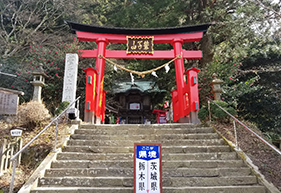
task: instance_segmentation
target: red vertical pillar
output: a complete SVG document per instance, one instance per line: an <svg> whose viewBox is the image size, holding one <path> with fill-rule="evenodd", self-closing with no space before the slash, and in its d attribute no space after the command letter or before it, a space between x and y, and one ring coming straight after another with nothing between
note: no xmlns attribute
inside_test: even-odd
<svg viewBox="0 0 281 193"><path fill-rule="evenodd" d="M156 114L156 118L157 116L156 121L157 119L157 124L161 123L160 122L160 118L159 114L160 116L159 112L157 113Z"/></svg>
<svg viewBox="0 0 281 193"><path fill-rule="evenodd" d="M84 121L94 123L94 119L95 119L94 115L95 107L96 85L96 80L97 72L94 68L90 67L85 69L84 70L86 74L86 84L85 103L85 110Z"/></svg>
<svg viewBox="0 0 281 193"><path fill-rule="evenodd" d="M195 68L191 68L186 71L188 83L187 88L189 100L190 112L190 118L192 123L198 123L200 122L198 118L197 112L198 112L200 107L199 105L199 101L198 82L198 75L197 75L200 70L201 69Z"/></svg>
<svg viewBox="0 0 281 193"><path fill-rule="evenodd" d="M171 90L172 96L173 112L173 121L176 122L178 121L180 117L179 110L178 95L177 90L173 90L172 92Z"/></svg>
<svg viewBox="0 0 281 193"><path fill-rule="evenodd" d="M98 46L97 49L98 55L96 59L96 67L99 73L99 74L97 77L97 85L96 89L97 93L96 98L96 108L95 112L96 118L96 124L101 124L102 114L103 95L104 72L105 60L104 58L100 57L100 55L105 56L105 52L108 41L106 38L98 38L96 42Z"/></svg>
<svg viewBox="0 0 281 193"><path fill-rule="evenodd" d="M184 76L184 72L185 72L183 59L182 54L182 44L184 43L182 39L174 39L173 38L172 43L174 50L175 57L180 56L182 57L176 59L175 62L175 70L176 74L177 90L178 99L179 113L180 117L178 121L181 122L188 122L188 121L185 117L184 109L187 107L185 107L186 105L184 95L184 89L185 85Z"/></svg>

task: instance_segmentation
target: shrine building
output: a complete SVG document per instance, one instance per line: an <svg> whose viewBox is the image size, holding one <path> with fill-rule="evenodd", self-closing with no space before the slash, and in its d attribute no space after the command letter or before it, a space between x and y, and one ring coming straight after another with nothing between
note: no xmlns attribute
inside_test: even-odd
<svg viewBox="0 0 281 193"><path fill-rule="evenodd" d="M156 83L152 81L135 81L134 83L127 81L115 83L113 87L113 93L117 99L115 100L119 102L118 115L119 119L118 122L124 124L142 124L149 123L154 120L154 116L152 113L153 109L152 98L156 98L156 97L160 98L167 91L163 90L160 90Z"/></svg>

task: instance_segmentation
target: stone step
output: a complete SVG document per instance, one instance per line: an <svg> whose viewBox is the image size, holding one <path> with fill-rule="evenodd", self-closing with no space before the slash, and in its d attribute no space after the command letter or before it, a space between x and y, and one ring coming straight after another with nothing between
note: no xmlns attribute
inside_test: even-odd
<svg viewBox="0 0 281 193"><path fill-rule="evenodd" d="M134 172L133 168L71 168L73 169L65 168L58 168L54 169L48 169L45 173L45 177L100 177L104 176L119 177L130 177L134 176ZM166 168L162 170L164 178L173 177L212 177L235 176L247 176L251 174L251 170L246 167L242 168L180 168L176 169Z"/></svg>
<svg viewBox="0 0 281 193"><path fill-rule="evenodd" d="M89 153L69 152L62 152L57 155L57 160L117 160L115 161L122 160L133 160L135 154L131 153ZM216 152L212 153L188 153L162 154L162 159L165 160L218 160L230 160L237 159L237 154L234 152Z"/></svg>
<svg viewBox="0 0 281 193"><path fill-rule="evenodd" d="M162 143L162 175L163 193L261 193L266 193L265 187L259 185L256 177L246 165L228 145L214 131L211 127L200 127L200 125L189 124L143 125L88 125L84 124L71 135L66 147L63 147L63 152L58 153L57 160L52 162L51 169L45 170L45 176L39 179L37 188L32 193L117 193L133 193L134 173L134 143Z"/></svg>
<svg viewBox="0 0 281 193"><path fill-rule="evenodd" d="M192 139L188 139L182 140L184 139L176 140L159 140L155 141L149 140L139 140L135 141L129 140L121 140L117 141L111 140L74 140L72 139L68 141L67 145L72 146L70 145L79 146L108 146L123 147L130 146L134 147L134 143L161 143L163 147L164 146L174 146L178 145L183 146L197 145L201 146L206 145L222 145L226 142L222 139L204 139L200 140Z"/></svg>
<svg viewBox="0 0 281 193"><path fill-rule="evenodd" d="M214 133L214 130L211 128L200 128L182 129L183 128L177 129L159 128L157 129L137 129L125 130L119 129L121 130L115 129L81 129L75 130L75 134L97 135L153 135L174 134L183 134L202 133Z"/></svg>
<svg viewBox="0 0 281 193"><path fill-rule="evenodd" d="M185 123L176 124L178 123L172 123L174 124L152 124L148 125L142 124L106 124L102 125L90 124L81 124L80 127L82 129L116 129L120 130L121 129L125 130L138 129L150 129L167 128L178 129L183 128L187 129L198 128L207 128L199 124Z"/></svg>
<svg viewBox="0 0 281 193"><path fill-rule="evenodd" d="M203 152L207 153L214 152L227 152L231 151L230 147L226 145L218 145L214 146L174 146L162 147L162 153L192 153ZM132 153L134 152L134 148L130 146L131 147L118 147L98 146L100 147L94 146L67 146L63 147L63 152L70 152L91 153Z"/></svg>
<svg viewBox="0 0 281 193"><path fill-rule="evenodd" d="M48 186L57 187L70 187L68 186L75 187L133 187L133 183L134 181L133 177L44 177L39 179L38 185L44 187ZM257 178L254 176L229 176L225 177L175 177L163 178L162 181L163 187L167 186L171 187L198 186L227 186L232 185L230 186L241 185L252 185L257 184Z"/></svg>
<svg viewBox="0 0 281 193"><path fill-rule="evenodd" d="M245 186L214 186L208 187L210 186L198 187L163 187L163 193L216 193L266 193L265 187L257 185L249 186L251 185L247 185ZM131 187L48 187L50 188L42 187L37 187L36 189L31 191L31 193L133 193L133 188Z"/></svg>
<svg viewBox="0 0 281 193"><path fill-rule="evenodd" d="M220 137L215 133L207 133L193 134L195 133L189 134L171 134L153 135L149 134L143 135L145 134L139 135L99 135L81 134L81 131L80 134L75 134L71 135L71 139L75 139L94 140L98 139L101 140L165 140L192 139L217 139Z"/></svg>
<svg viewBox="0 0 281 193"><path fill-rule="evenodd" d="M110 160L93 160L95 161L87 160L57 160L53 162L52 163L51 168L124 168L133 168L134 164L133 160L119 160L118 162ZM234 167L244 167L245 165L243 161L241 160L184 160L182 161L162 161L162 167L165 168L175 168L173 169L180 168L213 168Z"/></svg>

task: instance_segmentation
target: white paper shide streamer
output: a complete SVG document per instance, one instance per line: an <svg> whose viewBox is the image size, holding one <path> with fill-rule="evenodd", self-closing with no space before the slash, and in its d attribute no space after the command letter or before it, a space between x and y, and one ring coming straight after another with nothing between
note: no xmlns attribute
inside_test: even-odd
<svg viewBox="0 0 281 193"><path fill-rule="evenodd" d="M132 84L134 84L134 77L132 73L130 73L131 79Z"/></svg>
<svg viewBox="0 0 281 193"><path fill-rule="evenodd" d="M158 77L155 71L154 70L151 74L156 77L158 78Z"/></svg>
<svg viewBox="0 0 281 193"><path fill-rule="evenodd" d="M117 67L118 66L114 65L114 69L117 73Z"/></svg>
<svg viewBox="0 0 281 193"><path fill-rule="evenodd" d="M170 69L169 65L167 64L165 67L166 73L168 73Z"/></svg>

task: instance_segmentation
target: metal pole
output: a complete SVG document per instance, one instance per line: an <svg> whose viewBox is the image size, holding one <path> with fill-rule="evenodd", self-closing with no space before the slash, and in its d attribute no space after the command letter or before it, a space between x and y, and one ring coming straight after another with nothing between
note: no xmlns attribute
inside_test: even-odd
<svg viewBox="0 0 281 193"><path fill-rule="evenodd" d="M13 171L12 178L10 185L10 192L8 193L12 193L13 189L14 178L16 165L17 161L17 158L22 151L23 151L35 140L50 126L56 121L57 125L58 124L58 120L57 119L67 111L76 101L80 99L80 95L75 101L71 102L67 108L59 115L52 120L46 127L42 130L31 140L21 149L9 160L14 161ZM55 147L56 149L56 144ZM57 131L57 128L56 129ZM57 133L56 134L57 136Z"/></svg>
<svg viewBox="0 0 281 193"><path fill-rule="evenodd" d="M57 146L57 142L58 128L58 119L56 122L56 126L55 139L55 143L54 147L53 152L56 152L57 151L56 146Z"/></svg>
<svg viewBox="0 0 281 193"><path fill-rule="evenodd" d="M13 168L12 179L11 180L9 193L13 193L13 189L15 176L15 172L17 163L17 157L16 157L13 162Z"/></svg>
<svg viewBox="0 0 281 193"><path fill-rule="evenodd" d="M210 123L211 121L211 114L210 105L210 101L208 99L208 105L209 117Z"/></svg>
<svg viewBox="0 0 281 193"><path fill-rule="evenodd" d="M40 132L31 140L19 151L10 159L13 160L23 151L35 140L51 125L56 121L57 121L57 119L69 109L74 103L75 102L80 98L80 95L77 99L69 104L68 108L67 108L59 115L54 119Z"/></svg>
<svg viewBox="0 0 281 193"><path fill-rule="evenodd" d="M77 112L78 110L77 120L79 120L80 116L79 103L79 99L77 102Z"/></svg>
<svg viewBox="0 0 281 193"><path fill-rule="evenodd" d="M238 145L238 140L236 127L235 120L233 122L234 128L234 132L236 145L236 149L239 150L240 149Z"/></svg>

